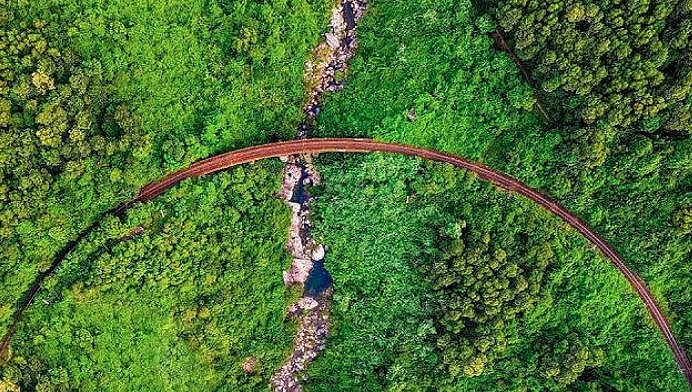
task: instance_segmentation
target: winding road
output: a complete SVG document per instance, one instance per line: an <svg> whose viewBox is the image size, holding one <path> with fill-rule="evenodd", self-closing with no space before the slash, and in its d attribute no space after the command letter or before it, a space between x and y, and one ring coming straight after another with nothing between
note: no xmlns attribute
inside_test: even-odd
<svg viewBox="0 0 692 392"><path fill-rule="evenodd" d="M602 253L621 273L628 281L646 307L670 348L679 367L692 388L692 367L686 353L678 343L667 320L650 292L640 277L630 269L613 248L575 215L546 196L517 180L483 165L449 154L411 146L382 142L366 139L332 138L330 139L306 139L274 143L246 148L222 154L194 163L189 167L175 172L156 182L144 186L135 198L113 209L110 213L120 215L135 204L152 199L187 178L202 176L242 164L264 159L299 154L314 154L330 152L358 153L373 152L385 152L402 154L450 164L474 173L481 179L510 192L522 195L542 206L574 228L599 249ZM27 295L25 301L15 314L14 322L0 344L0 359L6 349L24 311L31 303L40 289L42 281L56 269L64 257L74 248L76 241L84 237L95 226L95 222L87 230L60 252L50 269L39 276Z"/></svg>

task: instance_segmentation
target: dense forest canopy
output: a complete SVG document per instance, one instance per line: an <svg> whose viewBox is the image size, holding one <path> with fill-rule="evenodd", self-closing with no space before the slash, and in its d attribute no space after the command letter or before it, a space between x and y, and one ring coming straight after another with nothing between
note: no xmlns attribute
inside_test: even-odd
<svg viewBox="0 0 692 392"><path fill-rule="evenodd" d="M443 149L483 161L545 191L580 215L610 240L664 301L677 332L688 351L692 341L691 327L692 315L685 303L690 300L692 242L686 229L689 210L692 142L688 136L639 131L634 124L611 127L612 137L602 139L602 151L594 147L593 136L569 106L580 100L578 92L529 90L512 60L502 53L490 51L493 41L501 3L483 8L484 15L448 2L422 3L389 2L372 5L361 31L365 38L346 91L331 97L325 108L319 131L320 136L350 135L367 136ZM478 315L469 312L468 296L460 304L452 300L439 304L441 325L435 330L444 337L444 328L449 331L442 344L460 337L472 344L455 346L455 372L472 371L485 364L488 369L467 383L480 388L493 378L501 390L580 388L631 390L673 390L685 388L674 381L680 374L670 370L671 381L630 384L624 370L644 364L639 354L626 365L617 365L616 357L626 358L631 347L652 343L646 339L614 348L612 344L600 344L591 332L581 332L573 325L589 320L599 323L608 319L603 305L586 305L582 302L595 295L597 285L586 283L593 278L578 277L586 272L572 268L559 272L560 258L548 259L547 275L539 291L555 290L554 300L540 299L536 304L540 317L530 312L516 315L530 325L523 344L510 338L506 352L483 352L472 342L493 324L481 324L480 331L467 328ZM452 299L454 291L474 295L473 289L453 281L456 268L467 273L457 278L464 283L496 259L495 249L518 253L503 260L518 262L523 256L535 266L543 254L556 253L551 229L533 252L520 246L527 242L489 235L487 249L482 240L470 238L455 239L448 233L433 242L437 245L452 244L449 250L440 249L425 267L428 273L435 262L441 267L439 281L430 276L433 285L451 283L451 288L441 287L440 294ZM494 210L483 204L476 212L467 210L457 218L471 228L476 224L497 230L503 224L483 219ZM678 82L670 72L690 66L679 52L670 52L666 65L659 68L673 84ZM627 297L628 286L620 286L624 291L619 295L611 288L600 294L605 303L618 304ZM522 66L531 71L529 83L540 86L547 81L534 69L531 60L521 58ZM613 321L634 328L642 338L641 323L621 319L611 314ZM387 172L388 168L366 163L360 170L370 173ZM516 220L517 208L498 207L501 214ZM502 363L512 363L518 379L501 371ZM347 219L335 207L323 219ZM547 121L535 105L540 101L554 120ZM425 198L425 205L433 204L428 191L409 194ZM494 200L499 196L480 193L468 198ZM547 309L556 302L571 309L567 312ZM516 45L512 31L504 33L511 47ZM643 365L637 376L648 373L651 365ZM490 334L496 339L507 335L507 330ZM476 270L474 264L479 258L488 261ZM670 102L672 109L685 111L683 106ZM539 12L543 4L533 2L531 6ZM337 239L327 237L326 243L342 243ZM519 347L529 347L529 359ZM596 265L581 258L580 265ZM576 259L575 251L562 254ZM542 356L542 363L529 364ZM349 230L329 230L340 234ZM526 272L538 273L535 267Z"/></svg>
<svg viewBox="0 0 692 392"><path fill-rule="evenodd" d="M655 331L642 318L646 311L630 291L628 284L587 246L585 241L527 201L517 200L448 167L418 162L405 158L379 155L342 160L330 157L321 159L322 174L344 173L323 187L317 212L323 217L322 236L333 248L332 274L343 284L335 296L335 318L339 322L332 338L333 350L327 350L310 371L311 378L306 386L312 390L331 390L336 384L349 391L366 384L366 389L450 390L517 390L601 390L610 387L620 390L672 390L684 388L684 382L669 365L670 355Z"/></svg>
<svg viewBox="0 0 692 392"><path fill-rule="evenodd" d="M562 104L552 106L561 111L558 120L574 121L577 129L572 137L576 144L588 140L581 152L587 166L603 165L611 141L641 135L650 138L676 139L689 137L692 129L692 47L690 41L692 34L692 6L688 0L640 1L553 1L549 2L513 0L505 2L497 1L493 12L501 28L512 34L517 54L531 70L532 76L551 101L562 100Z"/></svg>
<svg viewBox="0 0 692 392"><path fill-rule="evenodd" d="M583 218L606 238L651 287L685 350L692 351L692 124L692 3L688 0L642 1L593 0L539 1L371 0L358 31L359 46L340 92L329 95L319 116L315 136L371 137L448 151L483 162L545 192ZM461 171L408 158L374 154L366 156L324 155L315 160L323 178L312 214L317 234L329 250L325 265L334 279L333 330L323 354L305 371L307 391L369 390L682 391L686 386L663 340L629 286L582 238L526 201L507 196ZM138 188L170 171L221 151L293 137L304 101L304 63L327 26L333 2L312 0L258 1L195 0L191 1L0 0L0 326L4 332L33 279L50 265L59 250L106 210L136 194ZM45 286L21 323L7 356L0 359L0 390L266 390L269 378L290 352L296 324L286 320L286 309L299 293L284 287L281 276L290 259L284 249L290 212L276 197L282 165L269 161L186 182L154 201L140 205L122 217L107 217L76 248ZM250 358L255 369L242 370Z"/></svg>
<svg viewBox="0 0 692 392"><path fill-rule="evenodd" d="M228 13L228 5L184 2L148 8L145 4L125 2L104 7L101 2L30 2L3 1L2 26L0 84L0 105L2 125L0 160L1 183L0 228L3 286L0 296L0 324L5 326L16 303L39 270L47 268L56 252L99 214L135 194L140 186L161 176L167 170L185 165L214 152L285 137L299 117L302 94L302 63L313 41L305 36L318 36L327 4L278 4L276 9L251 2ZM258 29L251 57L226 44L240 40L251 25ZM292 17L298 26L280 40L267 35L281 23L290 22ZM173 6L181 11L177 14L166 11ZM289 44L293 51L280 50Z"/></svg>
<svg viewBox="0 0 692 392"><path fill-rule="evenodd" d="M282 233L274 228L287 224L288 215L281 202L271 197L274 186L278 186L277 166L275 162L250 169L242 168L207 179L186 183L161 199L130 212L126 220L110 217L79 247L57 274L48 281L35 306L30 309L16 339L26 343L13 346L12 360L2 369L5 378L43 390L152 390L175 389L207 390L222 387L237 390L257 390L265 387L266 381L283 359L290 347L293 325L283 322L285 305L295 293L285 290L279 277L287 259L281 249ZM256 358L256 374L248 375L241 369L246 357ZM138 225L145 230L136 240L125 240Z"/></svg>

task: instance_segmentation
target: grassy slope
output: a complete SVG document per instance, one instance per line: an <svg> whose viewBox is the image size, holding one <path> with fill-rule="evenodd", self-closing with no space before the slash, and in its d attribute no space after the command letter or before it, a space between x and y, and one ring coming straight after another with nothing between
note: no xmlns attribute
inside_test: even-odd
<svg viewBox="0 0 692 392"><path fill-rule="evenodd" d="M162 198L130 213L127 222L107 221L102 230L92 236L50 281L28 313L14 341L13 361L2 371L5 377L27 386L48 384L56 388L68 387L83 390L206 390L220 388L252 390L265 388L271 375L284 359L291 347L293 326L283 322L284 310L293 295L285 290L280 278L288 260L282 250L285 235L283 229L288 223L288 212L280 201L272 198L272 189L278 187L278 162L219 174L209 179L187 182ZM125 234L137 225L145 226L145 234L117 245L109 244L104 239ZM258 374L249 377L243 373L242 364L249 355L259 359Z"/></svg>
<svg viewBox="0 0 692 392"><path fill-rule="evenodd" d="M50 38L62 51L74 51L89 72L103 74L108 93L101 100L123 104L134 114L136 135L128 153L82 162L87 170L77 179L64 175L56 176L49 195L45 200L49 214L40 221L24 220L20 237L22 252L13 243L3 247L3 256L16 260L8 265L22 265L21 270L0 271L6 278L10 294L0 300L0 325L6 326L15 304L10 303L20 296L40 268L46 268L57 251L102 212L135 194L141 185L159 178L166 172L217 152L292 136L301 114L303 62L314 45L327 19L327 8L332 2L318 1L278 2L270 5L251 2L181 1L150 2L41 0L36 2L13 1L8 4L15 13L9 24L14 24L39 18L49 22Z"/></svg>
<svg viewBox="0 0 692 392"><path fill-rule="evenodd" d="M637 174L631 184L610 177L614 173L631 171L632 156L615 154L602 170L595 173L555 172L553 168L568 166L573 158L557 149L561 139L559 131L546 129L537 114L526 112L532 99L507 56L491 50L492 40L482 32L488 22L470 16L471 5L467 3L386 1L371 4L360 30L361 48L354 62L346 91L330 98L320 119L319 136L367 136L443 149L488 163L554 195L583 216L614 243L651 284L666 309L669 298L679 304L684 298L684 288L665 281L687 282L690 268L681 263L690 250L684 239L676 238L668 224L668 214L677 201L669 196L658 211L643 213L650 205L642 200L655 200L685 184L661 180L657 175L669 169L663 165L655 169L656 179ZM684 388L663 340L646 320L644 308L632 298L632 291L614 272L591 254L574 251L583 241L572 236L561 240L558 264L547 289L551 297L526 318L531 326L513 348L512 356L530 348L539 325L565 325L581 331L608 353L607 370L599 376L605 383L616 386L641 384L644 389L666 390ZM330 232L326 242L343 243L329 222L347 218L336 209L323 206L325 232ZM671 312L678 331L683 330L688 311L678 306ZM482 220L482 210L462 215L470 222L498 223ZM618 201L636 191L642 203L635 206ZM660 156L652 155L639 158L644 166L653 164ZM494 201L498 195L484 192L471 201L477 204L484 196ZM406 120L406 111L415 108L417 119L413 123ZM469 385L481 386L494 376L473 380ZM376 225L390 225L374 218L368 230L377 231ZM346 192L347 202L358 202L358 195ZM325 196L329 200L343 191L334 189ZM573 285L566 285L564 276L572 276ZM500 210L511 215L512 208L505 206ZM371 212L389 216L375 207ZM658 250L646 243L663 245ZM657 215L654 221L641 218ZM556 312L547 316L546 308ZM593 293L603 287L602 295ZM653 146L654 154L662 148ZM586 267L587 273L576 272ZM647 236L657 238L649 242ZM376 170L387 171L385 166Z"/></svg>
<svg viewBox="0 0 692 392"><path fill-rule="evenodd" d="M281 321L287 300L280 278L285 262L283 250L286 211L282 204L272 200L277 178L252 168L243 180L231 189L240 195L231 199L220 191L219 177L184 186L175 198L144 207L146 212L127 222L127 230L155 219L159 206L167 212L167 233L148 233L99 256L96 268L82 253L67 265L41 295L13 342L16 361L0 370L2 376L26 386L53 384L86 390L154 389L266 388L269 375L286 355L292 328ZM122 168L122 181L116 188L89 173L78 180L60 179L49 201L55 222L65 229L64 238L48 243L32 242L28 231L23 244L26 249L42 248L40 261L27 252L15 252L13 257L25 258L20 276L13 271L1 271L14 288L13 301L36 275L36 266L49 264L50 258L67 240L102 211L135 193L138 187L167 171L219 151L291 136L301 113L303 62L323 29L331 1L302 1L273 3L198 1L132 2L122 1L59 1L11 2L16 18L11 23L39 18L49 21L53 39L63 51L73 50L91 72L101 72L110 85L107 99L126 103L135 116L146 154L128 162L115 160L92 171L98 174ZM258 355L261 368L258 377L241 375L240 365L247 355ZM210 206L224 205L221 216L192 215L204 198ZM92 335L89 351L73 341L83 330ZM100 237L88 239L82 246L98 249ZM212 312L204 318L196 316L204 305ZM13 305L3 303L5 323ZM87 279L92 272L106 281ZM72 288L86 286L85 293ZM274 176L280 167L271 166ZM33 340L34 333L44 337Z"/></svg>
<svg viewBox="0 0 692 392"><path fill-rule="evenodd" d="M573 333L591 349L603 349L606 364L589 372L587 378L572 385L576 389L611 386L623 390L683 390L684 381L675 370L672 357L659 334L646 320L646 311L622 277L573 231L527 201L507 196L461 172L451 178L441 170L420 165L418 161L400 157L386 157L378 154L370 157L323 158L320 167L326 181L315 210L319 231L329 246L329 267L337 283L335 298L335 325L329 348L311 369L308 390L351 390L357 387L363 390L481 390L492 384L499 390L541 390L557 388L536 370L540 366L539 345ZM527 236L527 243L548 243L555 255L548 268L549 277L541 292L542 299L530 312L505 326L511 342L505 355L481 377L454 379L439 365L441 359L435 353L435 335L432 325L434 304L426 294L429 289L423 280L427 268L426 249L437 247L435 229L461 219L465 220L472 234L490 230L493 246L504 248L510 257L524 245L513 242L517 235ZM423 194L416 190L423 186L438 190Z"/></svg>

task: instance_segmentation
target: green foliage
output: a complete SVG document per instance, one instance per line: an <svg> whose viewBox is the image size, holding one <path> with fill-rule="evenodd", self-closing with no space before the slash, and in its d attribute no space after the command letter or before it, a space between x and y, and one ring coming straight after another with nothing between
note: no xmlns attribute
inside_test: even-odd
<svg viewBox="0 0 692 392"><path fill-rule="evenodd" d="M281 364L291 349L294 326L283 322L285 309L296 295L285 290L280 274L289 262L283 250L284 230L276 230L288 226L288 212L283 203L271 196L279 184L279 163L274 163L241 168L206 179L187 182L160 199L131 211L126 220L108 219L76 252L47 284L28 313L13 343L14 352L8 364L0 370L0 377L27 389L46 390L76 389L81 390L205 390L221 388L232 390L256 390L265 388L271 375ZM254 374L246 375L242 363L251 355L258 360ZM123 240L136 226L144 227L144 234Z"/></svg>
<svg viewBox="0 0 692 392"><path fill-rule="evenodd" d="M388 157L377 154L364 160L351 156L343 162L327 158L329 163L317 166L326 182L323 189L315 189L318 199L312 210L317 225L315 234L328 246L325 265L332 275L335 283L333 305L334 325L325 351L308 370L310 378L306 385L306 391L347 391L358 390L375 391L387 389L425 391L435 387L433 373L437 360L434 343L435 332L428 289L416 267L415 259L419 254L418 241L430 243L433 239L430 231L423 228L421 224L425 211L418 214L405 203L409 191L407 183L415 177L420 163L403 157Z"/></svg>
<svg viewBox="0 0 692 392"><path fill-rule="evenodd" d="M673 219L673 223L679 235L687 235L692 233L692 204L681 208L675 212Z"/></svg>
<svg viewBox="0 0 692 392"><path fill-rule="evenodd" d="M560 386L566 386L571 384L578 380L586 367L598 367L604 364L604 351L598 348L592 349L583 344L577 335L572 334L565 337L559 338L555 338L551 341L545 342L541 342L536 351L540 353L544 353L539 360L539 371L544 377L553 381Z"/></svg>
<svg viewBox="0 0 692 392"><path fill-rule="evenodd" d="M673 225L684 220L684 212L677 212L689 203L690 154L692 139L658 136L657 124L665 124L666 118L647 120L648 133L624 132L621 126L577 126L565 110L551 112L563 127L556 129L515 103L531 97L509 57L492 51L492 40L480 33L487 30L487 15L475 20L468 3L387 2L372 4L359 30L362 42L344 91L329 98L320 118L319 136L352 136L371 137L441 149L483 162L537 187L567 206L600 232L650 285L673 322L674 329L685 347L692 348L688 302L692 273L688 261L692 251L688 236L676 234ZM446 266L440 271L455 271L452 260L476 273L466 256L492 262L497 248L506 252L505 262L536 266L537 260L530 257L542 249L552 249L557 267L546 269L534 307L517 314L516 321L490 332L492 327L463 328L471 337L498 336L507 340L507 349L482 358L475 347L453 344L451 331L449 347L469 363L451 360L443 366L444 354L438 351L443 374L458 373L456 380L439 377L438 390L485 390L492 384L496 390L561 390L568 381L571 389L672 390L684 388L661 338L651 329L644 333L639 317L646 317L640 306L629 302L630 289L609 266L572 247L582 243L576 239L554 238L555 226L518 220L522 210L515 205L494 205L498 197L465 189L467 204L455 205L460 212L450 213L449 228L464 220L467 232L478 236L463 239L465 251L443 263L443 248L420 257ZM438 335L444 333L445 310L463 309L465 297L455 296L452 286L449 303L442 302L433 317ZM450 203L450 196L436 198L451 177L416 190L415 195L426 199L426 205ZM451 246L456 231L440 226L431 235L442 235L428 243ZM366 163L359 169L378 178L387 178L394 173L389 167ZM577 109L582 102L555 91L547 96L551 107L556 102ZM536 351L552 335L566 336L562 351ZM519 238L536 238L529 246L501 231L523 225L532 229ZM375 219L378 209L366 210L368 230L377 232L379 226L394 229ZM554 357L575 367L540 373L541 366L547 369ZM378 193L367 186L344 191L372 197ZM347 220L337 209L329 209L323 218ZM472 375L480 372L483 363L483 373L470 379L463 374L465 364ZM381 212L404 222L402 212ZM639 387L628 380L632 377L647 379ZM407 235L419 237L421 223ZM642 352L650 352L652 360L644 364ZM342 226L333 225L328 231L343 232ZM406 117L411 108L416 115L413 122ZM334 234L325 243L342 242ZM605 351L607 360L601 364L599 350ZM486 246L481 239L487 232L491 238ZM610 335L618 330L620 344ZM449 327L459 327L461 315ZM333 203L334 196L329 193L325 202ZM361 233L363 225L349 230ZM379 260L369 260L367 265L377 265Z"/></svg>
<svg viewBox="0 0 692 392"><path fill-rule="evenodd" d="M677 326L677 331L688 351L692 346L688 331L692 314L683 303L690 297L682 287L692 284L688 260L692 254L686 228L692 144L690 119L692 115L691 96L690 3L686 1L621 2L617 1L571 1L554 3L497 1L493 12L502 27L507 29L525 66L544 91L551 93L545 96L557 113L567 143L553 152L558 163L553 173L548 172L536 183L549 190L558 182L564 190L557 195L580 214L593 222L606 238L612 238L620 250L651 285L660 290L661 297L670 300L670 317ZM570 182L571 191L563 185Z"/></svg>
<svg viewBox="0 0 692 392"><path fill-rule="evenodd" d="M595 227L648 282L688 352L692 347L690 200L692 86L689 1L495 2L492 12L540 88L539 95L522 80L509 56L492 48L493 17L475 13L470 1L372 1L358 30L359 48L341 93L330 96L319 118L321 136L366 136L446 150L489 164L549 193ZM549 390L683 390L684 384L664 343L626 282L573 232L524 201L503 194L452 168L378 155L318 161L325 181L313 213L335 284L333 333L322 356L308 370L307 390ZM327 23L329 2L178 1L148 2L81 0L0 1L0 283L0 325L5 327L22 293L62 246L99 214L164 173L212 153L291 136L301 114L303 63ZM251 166L176 187L160 200L137 207L123 220L106 218L46 284L15 337L9 362L0 367L0 388L48 390L261 390L289 352L294 325L283 321L285 306L296 297L281 285L287 209L274 198L280 165ZM540 95L560 129L554 129L533 111ZM241 363L251 355L259 360L255 374L244 375Z"/></svg>
<svg viewBox="0 0 692 392"><path fill-rule="evenodd" d="M628 137L635 132L654 137L688 137L691 128L689 98L692 94L692 49L689 38L692 28L689 1L683 0L640 1L576 0L544 2L531 1L495 1L496 7L493 12L500 26L512 35L517 54L530 68L532 76L544 91L552 93L550 98L556 108L562 106L560 121L574 122L579 129L573 139L585 149L600 148L612 142L616 132ZM594 154L580 154L585 164L594 168L604 163L606 151Z"/></svg>
<svg viewBox="0 0 692 392"><path fill-rule="evenodd" d="M172 170L216 152L290 136L301 114L303 62L323 28L328 2L308 1L272 3L208 1L146 2L82 0L1 1L0 6L0 253L0 274L3 289L0 293L0 327L5 328L17 303L36 275L48 266L56 252L104 211L133 196L141 186ZM234 45L247 31L254 31L251 44Z"/></svg>
<svg viewBox="0 0 692 392"><path fill-rule="evenodd" d="M62 52L49 44L45 32L47 28L44 22L36 21L33 26L21 23L19 29L9 28L0 30L0 46L6 59L0 70L0 106L3 129L0 156L0 236L6 262L2 268L3 272L21 270L33 275L37 268L46 268L57 246L75 235L75 226L66 213L65 204L78 200L90 204L95 195L94 183L100 183L105 187L101 192L106 201L133 187L132 178L120 178L100 169L133 161L129 150L140 139L136 129L122 129L129 115L126 108L110 102L107 88L98 68L81 67L70 51ZM23 287L15 288L25 276L19 275L19 282L8 276L0 301L8 305L23 291ZM74 192L75 184L65 184L79 179L82 184L80 192ZM27 249L23 255L15 250L19 247ZM3 312L0 317L4 321L10 312Z"/></svg>
<svg viewBox="0 0 692 392"><path fill-rule="evenodd" d="M488 19L475 22L470 1L432 1L417 2L388 0L369 5L366 16L359 28L360 45L358 55L354 58L346 88L327 102L320 118L319 135L375 136L382 139L436 148L461 153L472 159L478 159L492 153L498 136L521 129L527 132L536 132L540 127L539 119L530 111L534 102L530 88L516 75L514 63L501 53L492 50L492 39L480 31ZM407 117L409 110L415 111L415 121L410 121Z"/></svg>
<svg viewBox="0 0 692 392"><path fill-rule="evenodd" d="M460 171L407 158L376 154L365 157L319 158L319 167L325 181L314 210L318 229L329 249L327 264L337 284L334 299L334 327L326 351L309 370L308 390L485 390L608 390L676 390L684 387L684 381L674 370L673 360L662 338L646 319L645 310L624 279L567 227L529 203L503 194Z"/></svg>
<svg viewBox="0 0 692 392"><path fill-rule="evenodd" d="M0 6L0 253L0 326L3 331L33 279L50 264L56 252L102 212L135 194L139 187L172 170L215 152L284 137L292 133L301 111L303 62L323 28L328 2L229 3L222 1L173 2L31 1L1 1ZM13 358L0 377L27 388L96 390L161 389L257 388L266 386L268 377L283 359L290 344L291 326L282 322L285 300L281 283L283 230L276 231L274 225L286 227L283 205L261 206L278 186L275 180L253 185L253 176L268 175L254 168L233 186L235 206L218 212L229 220L217 222L218 230L198 225L223 198L211 188L185 187L197 200L185 204L195 208L204 197L209 206L201 216L180 214L174 219L158 217L158 210L148 210L125 226L113 218L104 223L89 253L80 254L81 266L49 281L41 295L55 307L39 307L13 342ZM167 232L118 244L140 224L148 234L148 224ZM257 355L260 365L256 376L241 375L242 355ZM93 336L89 351L79 341L83 329ZM252 278L250 260L260 263L258 277ZM257 243L254 249L243 248L242 236Z"/></svg>
<svg viewBox="0 0 692 392"><path fill-rule="evenodd" d="M453 233L442 233L437 242L439 249L435 249L427 263L421 267L427 270L426 277L430 280L435 299L440 305L438 321L440 325L437 344L444 354L443 363L448 366L452 376L456 377L461 370L468 377L480 376L489 362L493 362L497 354L505 352L507 347L506 324L530 309L539 299L545 271L553 255L548 243L524 249L525 254L516 255L510 260L505 250L493 244L490 232L483 232L479 238L463 238L467 222L461 221L453 225Z"/></svg>

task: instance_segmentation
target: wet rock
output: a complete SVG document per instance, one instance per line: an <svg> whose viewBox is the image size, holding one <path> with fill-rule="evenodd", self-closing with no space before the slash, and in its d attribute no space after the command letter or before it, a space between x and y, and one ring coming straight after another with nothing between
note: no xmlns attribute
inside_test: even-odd
<svg viewBox="0 0 692 392"><path fill-rule="evenodd" d="M309 297L302 297L299 301L299 305L301 309L304 309L311 310L318 306L318 302L313 298Z"/></svg>
<svg viewBox="0 0 692 392"><path fill-rule="evenodd" d="M350 2L346 1L342 3L343 11L343 19L344 19L346 23L346 27L349 29L354 29L356 26L355 16L353 8Z"/></svg>
<svg viewBox="0 0 692 392"><path fill-rule="evenodd" d="M282 184L280 189L277 195L281 198L289 200L292 197L294 188L300 179L301 179L302 173L301 167L295 164L295 158L289 156L287 164L284 167L284 174Z"/></svg>
<svg viewBox="0 0 692 392"><path fill-rule="evenodd" d="M350 35L347 35L342 41L342 46L343 44L342 51L352 48L352 45L355 41L354 37Z"/></svg>
<svg viewBox="0 0 692 392"><path fill-rule="evenodd" d="M333 33L329 33L325 34L325 39L328 46L333 49L337 49L339 46L339 40L337 36Z"/></svg>
<svg viewBox="0 0 692 392"><path fill-rule="evenodd" d="M323 245L319 244L312 250L311 255L313 261L320 261L324 259L325 255L325 250Z"/></svg>
<svg viewBox="0 0 692 392"><path fill-rule="evenodd" d="M362 16L365 5L365 1L346 0L333 9L330 24L330 31L324 34L325 42L317 46L313 53L314 59L306 62L305 67L306 71L305 78L307 84L313 87L309 95L313 98L303 111L308 118L313 119L319 114L319 102L324 91L334 92L343 89L343 84L335 79L335 70L346 71L348 62L353 56L357 44L355 32L357 22ZM308 132L299 131L299 137L307 137Z"/></svg>
<svg viewBox="0 0 692 392"><path fill-rule="evenodd" d="M289 359L282 367L271 379L270 383L274 391L303 391L302 387L299 382L298 374L304 370L311 361L315 359L324 348L326 339L330 326L330 313L327 296L322 298L316 299L311 302L305 301L304 313L300 320L298 332L296 336L295 343L296 348Z"/></svg>
<svg viewBox="0 0 692 392"><path fill-rule="evenodd" d="M304 283L307 279L312 268L313 264L312 260L308 258L294 258L290 271L290 278L292 282Z"/></svg>
<svg viewBox="0 0 692 392"><path fill-rule="evenodd" d="M306 134L310 131L310 127L304 122L302 122L299 126L299 132Z"/></svg>

